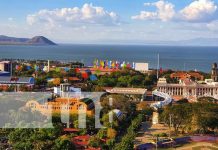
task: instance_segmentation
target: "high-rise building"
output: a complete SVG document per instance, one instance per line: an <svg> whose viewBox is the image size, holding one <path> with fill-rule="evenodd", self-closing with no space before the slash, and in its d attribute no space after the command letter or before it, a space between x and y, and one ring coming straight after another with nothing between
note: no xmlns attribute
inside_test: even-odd
<svg viewBox="0 0 218 150"><path fill-rule="evenodd" d="M212 65L211 78L212 79L216 82L218 82L218 74L217 63L215 63Z"/></svg>

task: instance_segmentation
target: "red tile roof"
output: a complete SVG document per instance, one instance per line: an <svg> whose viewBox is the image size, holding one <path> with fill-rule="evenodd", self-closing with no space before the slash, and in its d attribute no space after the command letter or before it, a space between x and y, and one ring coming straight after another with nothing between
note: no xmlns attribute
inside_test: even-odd
<svg viewBox="0 0 218 150"><path fill-rule="evenodd" d="M80 136L77 136L72 139L76 140L89 140L90 138L90 136L88 135L84 135Z"/></svg>
<svg viewBox="0 0 218 150"><path fill-rule="evenodd" d="M176 72L174 73L173 73L169 76L172 78L178 78L183 79L192 77L197 78L201 80L203 80L204 76L203 78L203 74L202 76L199 72Z"/></svg>
<svg viewBox="0 0 218 150"><path fill-rule="evenodd" d="M79 81L81 80L77 77L69 77L69 80L72 81Z"/></svg>
<svg viewBox="0 0 218 150"><path fill-rule="evenodd" d="M64 128L64 131L67 132L78 132L79 130L80 129L70 128Z"/></svg>

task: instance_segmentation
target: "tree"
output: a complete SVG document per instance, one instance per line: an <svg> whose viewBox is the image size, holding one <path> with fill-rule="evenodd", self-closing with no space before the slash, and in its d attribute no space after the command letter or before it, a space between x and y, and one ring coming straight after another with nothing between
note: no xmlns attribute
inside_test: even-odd
<svg viewBox="0 0 218 150"><path fill-rule="evenodd" d="M104 87L109 87L107 86L112 87L116 85L116 80L112 78L110 78L103 76L105 77L101 77L99 81L98 79L98 85Z"/></svg>
<svg viewBox="0 0 218 150"><path fill-rule="evenodd" d="M9 137L8 135L9 139L9 143L13 146L14 149L21 150L25 148L28 149L33 149L34 147L31 141L30 140L26 140L30 137L30 135L34 133L34 129L14 129L14 131L10 132Z"/></svg>
<svg viewBox="0 0 218 150"><path fill-rule="evenodd" d="M144 102L139 102L141 103L137 104L137 110L139 110L144 114L150 116L152 115L153 111L153 109L146 103L148 102L142 101Z"/></svg>
<svg viewBox="0 0 218 150"><path fill-rule="evenodd" d="M108 128L107 131L107 137L110 139L114 139L116 137L117 133L117 131L112 128Z"/></svg>
<svg viewBox="0 0 218 150"><path fill-rule="evenodd" d="M189 112L190 107L187 105L184 104L180 105L170 106L165 108L163 113L162 114L163 121L167 124L168 124L169 128L171 126L173 127L176 134L178 133L179 129L182 125L186 125L186 124L191 122L191 114L189 113L190 111Z"/></svg>
<svg viewBox="0 0 218 150"><path fill-rule="evenodd" d="M212 97L201 97L200 99L199 97L197 101L199 102L206 103L204 102L213 103L217 103L218 101L218 100Z"/></svg>
<svg viewBox="0 0 218 150"><path fill-rule="evenodd" d="M184 133L186 129L186 131L190 132L205 133L209 132L214 131L218 128L218 118L216 114L218 113L218 105L214 105L213 103L203 102L205 103L191 103L193 104L188 103L166 107L161 115L162 120L170 127L170 122L176 134L178 133L179 129L181 129Z"/></svg>
<svg viewBox="0 0 218 150"><path fill-rule="evenodd" d="M127 87L129 85L130 81L130 76L122 76L118 78L118 83L116 84L120 87Z"/></svg>
<svg viewBox="0 0 218 150"><path fill-rule="evenodd" d="M55 140L55 144L54 149L63 150L76 150L76 149L75 145L71 142L69 138L65 137L59 137L59 138Z"/></svg>
<svg viewBox="0 0 218 150"><path fill-rule="evenodd" d="M102 119L101 119L103 123L104 126L109 128L110 127L117 128L119 126L119 122L117 117L113 112L113 122L109 122L109 113L104 115L103 115Z"/></svg>
<svg viewBox="0 0 218 150"><path fill-rule="evenodd" d="M60 85L61 81L60 82L60 78L55 78L53 82L53 85Z"/></svg>
<svg viewBox="0 0 218 150"><path fill-rule="evenodd" d="M189 103L188 99L181 99L176 102L176 103L180 104Z"/></svg>
<svg viewBox="0 0 218 150"><path fill-rule="evenodd" d="M95 147L96 148L101 146L102 144L101 139L100 138L96 136L92 136L89 141L89 145L92 147Z"/></svg>
<svg viewBox="0 0 218 150"><path fill-rule="evenodd" d="M131 111L135 111L130 107L132 107L132 103L129 100L129 98L123 95L118 95L114 94L112 95L108 95L101 98L101 105L103 108L103 110L101 110L105 113L108 113L109 111L114 109L118 109L123 112L127 112L131 113ZM112 104L114 105L110 106L109 103L109 99L111 99L112 97L113 102Z"/></svg>
<svg viewBox="0 0 218 150"><path fill-rule="evenodd" d="M107 146L111 149L112 149L115 143L115 139L110 139L106 141Z"/></svg>
<svg viewBox="0 0 218 150"><path fill-rule="evenodd" d="M17 128L11 131L8 136L9 138L9 143L12 145L13 149L19 150L28 149L32 149L36 150L41 149L52 149L55 144L56 139L60 137L62 129L61 125L55 125L54 128L48 128L34 129L22 128L24 129ZM64 143L62 140L62 146L68 142L65 141Z"/></svg>
<svg viewBox="0 0 218 150"><path fill-rule="evenodd" d="M123 137L121 142L115 145L115 146L114 150L133 150L134 148L134 144L135 134L131 133L129 133Z"/></svg>
<svg viewBox="0 0 218 150"><path fill-rule="evenodd" d="M39 86L42 85L46 85L47 83L47 82L46 78L36 78L35 80L35 84Z"/></svg>
<svg viewBox="0 0 218 150"><path fill-rule="evenodd" d="M127 131L126 135L123 136L120 143L116 144L114 149L117 150L122 150L120 149L125 150L123 149L128 150L133 150L134 148L134 140L136 135L135 134L137 129L139 128L143 118L143 115L141 114L140 113L137 117L132 120L131 124L127 130Z"/></svg>
<svg viewBox="0 0 218 150"><path fill-rule="evenodd" d="M105 138L106 138L106 136L107 130L105 128L101 128L98 132L97 134L98 138L102 139Z"/></svg>
<svg viewBox="0 0 218 150"><path fill-rule="evenodd" d="M143 75L136 75L132 77L131 78L129 82L130 85L135 86L140 86L141 84L141 87L143 83L142 82L144 79Z"/></svg>
<svg viewBox="0 0 218 150"><path fill-rule="evenodd" d="M203 102L205 103L200 103L192 104L193 118L193 122L196 126L195 127L197 132L202 133L206 133L211 130L212 131L213 131L218 128L218 115L217 117L218 109L218 105L214 105L213 103ZM199 109L200 108L202 109Z"/></svg>

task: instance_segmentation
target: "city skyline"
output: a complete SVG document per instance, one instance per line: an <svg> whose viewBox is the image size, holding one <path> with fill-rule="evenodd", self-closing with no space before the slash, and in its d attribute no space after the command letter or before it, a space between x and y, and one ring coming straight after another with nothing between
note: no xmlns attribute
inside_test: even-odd
<svg viewBox="0 0 218 150"><path fill-rule="evenodd" d="M134 44L140 43L166 41L181 41L198 38L218 38L217 34L218 28L218 13L217 8L218 4L218 0L187 0L183 1L169 0L168 1L164 0L138 0L140 1L122 0L118 1L112 0L108 1L94 0L81 1L71 0L73 1L65 0L40 0L35 4L33 0L14 0L10 1L2 0L0 8L0 35L4 35L20 37L32 37L36 35L42 35L60 43L130 43Z"/></svg>

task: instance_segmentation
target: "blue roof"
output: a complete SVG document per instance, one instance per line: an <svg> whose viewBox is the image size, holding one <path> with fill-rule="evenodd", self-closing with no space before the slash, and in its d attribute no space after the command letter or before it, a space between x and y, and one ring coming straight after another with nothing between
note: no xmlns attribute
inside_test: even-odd
<svg viewBox="0 0 218 150"><path fill-rule="evenodd" d="M96 81L97 80L97 76L95 75L91 75L90 78L91 81Z"/></svg>
<svg viewBox="0 0 218 150"><path fill-rule="evenodd" d="M35 84L35 79L32 77L17 77L19 78L15 81L13 81L11 77L4 76L0 76L0 83L5 84Z"/></svg>
<svg viewBox="0 0 218 150"><path fill-rule="evenodd" d="M10 72L2 71L0 71L0 76L10 76Z"/></svg>

